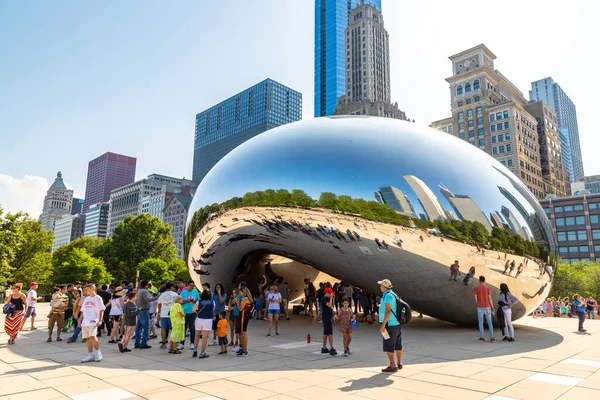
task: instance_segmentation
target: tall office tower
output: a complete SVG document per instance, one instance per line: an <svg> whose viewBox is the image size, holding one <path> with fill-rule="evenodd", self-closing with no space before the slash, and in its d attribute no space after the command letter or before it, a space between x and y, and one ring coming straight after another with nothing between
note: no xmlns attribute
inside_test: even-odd
<svg viewBox="0 0 600 400"><path fill-rule="evenodd" d="M83 209L84 199L77 198L73 198L72 200L71 213L72 215L81 214Z"/></svg>
<svg viewBox="0 0 600 400"><path fill-rule="evenodd" d="M577 121L576 106L558 84L554 82L552 78L546 78L531 83L531 89L529 93L530 100L534 101L538 100L542 100L552 107L556 113L559 128L567 138L565 142L569 147L570 162L566 165L571 183L584 176L584 172ZM565 147L562 152L565 153Z"/></svg>
<svg viewBox="0 0 600 400"><path fill-rule="evenodd" d="M435 194L433 192L424 182L415 176L408 175L404 177L417 196L418 200L422 207L428 220L432 222L438 220L447 221L447 214L441 205Z"/></svg>
<svg viewBox="0 0 600 400"><path fill-rule="evenodd" d="M63 246L84 235L85 220L86 216L79 214L75 215L68 213L56 221L54 232L55 237L51 249L52 252L59 247Z"/></svg>
<svg viewBox="0 0 600 400"><path fill-rule="evenodd" d="M88 208L92 205L104 202L109 202L111 191L118 188L134 182L136 169L136 158L108 152L89 162L88 169L86 186L85 199L83 206L83 213L87 213Z"/></svg>
<svg viewBox="0 0 600 400"><path fill-rule="evenodd" d="M289 123L301 120L302 114L302 94L270 79L267 79L204 111L196 115L194 149L193 174L193 181L200 183L213 166L236 147L255 136L268 130Z"/></svg>
<svg viewBox="0 0 600 400"><path fill-rule="evenodd" d="M152 174L146 178L120 188L113 190L110 197L107 227L107 237L112 236L114 230L127 216L145 213L158 217L162 219L164 206L170 195L184 193L191 194L198 184L190 180L174 178L157 174Z"/></svg>
<svg viewBox="0 0 600 400"><path fill-rule="evenodd" d="M381 186L378 191L375 191L374 194L376 201L382 204L386 204L393 208L395 211L404 215L412 217L416 217L414 211L410 202L403 192L397 188L392 186Z"/></svg>
<svg viewBox="0 0 600 400"><path fill-rule="evenodd" d="M86 218L85 223L84 236L95 237L105 239L107 236L107 232L109 208L109 203L98 203L89 207L87 214L85 214Z"/></svg>
<svg viewBox="0 0 600 400"><path fill-rule="evenodd" d="M345 35L345 31L348 24L350 11L363 2L372 5L381 13L381 0L315 0L315 58L314 81L314 117L333 115L339 97L345 95L346 69L345 70L347 46Z"/></svg>
<svg viewBox="0 0 600 400"><path fill-rule="evenodd" d="M44 200L43 210L40 219L44 230L49 231L53 231L57 220L61 219L64 214L70 213L72 205L73 195L73 190L69 190L65 185L62 178L62 173L59 171L54 182L48 190Z"/></svg>
<svg viewBox="0 0 600 400"><path fill-rule="evenodd" d="M475 221L479 222L491 233L492 227L485 214L472 198L466 195L457 195L453 193L446 187L440 184L440 191L451 205L459 219L465 221Z"/></svg>
<svg viewBox="0 0 600 400"><path fill-rule="evenodd" d="M162 216L163 221L172 227L172 234L174 239L174 243L178 250L178 257L183 260L184 245L183 243L185 231L185 226L187 219L188 213L193 197L192 195L183 193L184 194L175 194L169 197L163 209Z"/></svg>
<svg viewBox="0 0 600 400"><path fill-rule="evenodd" d="M432 127L440 129L446 128L447 132L468 142L493 156L520 178L529 189L540 200L546 196L541 168L539 144L536 119L525 110L528 101L519 90L499 71L493 68L496 57L485 45L482 44L449 57L453 66L453 75L445 80L450 84L452 115L451 130L448 118L432 123Z"/></svg>
<svg viewBox="0 0 600 400"><path fill-rule="evenodd" d="M544 100L540 100L529 104L524 107L537 121L537 129L539 138L540 160L545 187L545 193L554 195L558 197L564 197L570 194L570 183L568 174L562 157L561 142L557 118L555 113Z"/></svg>
<svg viewBox="0 0 600 400"><path fill-rule="evenodd" d="M391 104L390 73L389 46L389 38L384 26L382 14L373 6L369 4L361 4L350 11L348 27L346 28L345 93L339 98L334 114L339 115L371 115L406 120L406 114L398 109L397 103Z"/></svg>

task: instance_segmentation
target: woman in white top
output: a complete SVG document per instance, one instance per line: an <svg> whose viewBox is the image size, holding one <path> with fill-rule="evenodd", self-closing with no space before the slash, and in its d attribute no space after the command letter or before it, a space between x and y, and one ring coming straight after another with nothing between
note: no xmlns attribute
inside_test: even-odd
<svg viewBox="0 0 600 400"><path fill-rule="evenodd" d="M115 289L112 299L110 301L110 313L109 315L112 326L111 334L108 343L113 344L117 343L118 339L119 331L119 325L123 314L124 300L124 296L128 291L120 286Z"/></svg>
<svg viewBox="0 0 600 400"><path fill-rule="evenodd" d="M271 336L273 321L275 322L275 334L279 336L278 329L278 323L280 311L280 304L282 300L281 294L279 292L277 286L273 285L270 288L270 293L266 296L266 300L268 313L268 332L267 336Z"/></svg>
<svg viewBox="0 0 600 400"><path fill-rule="evenodd" d="M514 329L512 323L512 307L518 303L518 299L509 291L508 287L504 282L500 286L500 294L498 300L498 305L501 306L504 316L504 330L505 336L503 340L504 341L514 342Z"/></svg>

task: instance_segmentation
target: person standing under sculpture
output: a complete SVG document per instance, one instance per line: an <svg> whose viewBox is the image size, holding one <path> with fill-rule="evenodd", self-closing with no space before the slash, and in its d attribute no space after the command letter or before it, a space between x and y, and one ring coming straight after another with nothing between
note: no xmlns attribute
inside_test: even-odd
<svg viewBox="0 0 600 400"><path fill-rule="evenodd" d="M501 308L504 316L504 328L505 336L502 341L515 342L514 333L514 328L512 324L512 308L517 302L518 304L518 300L509 290L507 284L503 283L500 286L500 294L498 300L498 304Z"/></svg>
<svg viewBox="0 0 600 400"><path fill-rule="evenodd" d="M477 311L480 334L480 341L486 342L483 321L484 317L486 319L490 334L490 341L495 342L493 330L492 317L492 306L493 302L490 289L485 283L485 278L483 275L479 277L479 285L473 289L474 298L477 305Z"/></svg>
<svg viewBox="0 0 600 400"><path fill-rule="evenodd" d="M148 290L149 281L143 279L140 283L136 298L136 305L138 313L135 334L135 348L144 349L152 348L147 344L150 328L150 317L149 313L150 307L150 303L157 301L160 296L158 295L153 297Z"/></svg>
<svg viewBox="0 0 600 400"><path fill-rule="evenodd" d="M579 322L578 325L578 331L581 332L586 332L586 329L582 328L585 321L586 308L586 304L585 302L581 300L581 298L579 294L574 294L573 297L573 305L575 308L576 313L578 317Z"/></svg>
<svg viewBox="0 0 600 400"><path fill-rule="evenodd" d="M386 368L382 369L382 372L391 373L395 372L403 368L402 361L402 333L400 321L397 316L403 311L398 308L397 296L392 290L392 284L389 279L385 279L378 282L382 293L382 297L379 306L379 321L381 324L380 331L383 336L383 350L386 354L388 358L389 364ZM395 361L394 355L397 359L397 365Z"/></svg>

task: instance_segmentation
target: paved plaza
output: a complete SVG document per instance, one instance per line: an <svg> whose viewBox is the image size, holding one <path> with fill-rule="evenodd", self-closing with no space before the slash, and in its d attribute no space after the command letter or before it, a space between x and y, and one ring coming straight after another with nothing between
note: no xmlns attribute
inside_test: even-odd
<svg viewBox="0 0 600 400"><path fill-rule="evenodd" d="M121 355L115 345L106 344L107 338L101 337L102 362L80 364L86 351L83 343L66 344L66 333L63 342L46 343L47 331L42 329L46 318L40 318L38 331L22 333L14 346L8 346L5 332L0 333L0 399L74 399L78 400L165 399L338 399L495 399L600 399L600 321L586 321L587 334L578 334L576 319L534 319L528 316L516 323L516 342L479 343L477 329L460 327L428 318L416 319L404 329L404 369L394 374L384 374L379 371L386 365L386 357L381 351L381 338L376 325L360 325L354 332L351 357L320 355L321 324L294 315L291 321L281 321L279 337L266 338L267 322L251 321L249 328L249 357L241 358L231 354L218 356L218 347L208 347L209 359L193 359L188 348L180 355L170 355L159 349L157 340L150 340L154 348ZM341 338L335 327L337 351L343 350ZM39 315L45 315L47 304L39 304ZM305 343L308 332L312 338L312 344Z"/></svg>

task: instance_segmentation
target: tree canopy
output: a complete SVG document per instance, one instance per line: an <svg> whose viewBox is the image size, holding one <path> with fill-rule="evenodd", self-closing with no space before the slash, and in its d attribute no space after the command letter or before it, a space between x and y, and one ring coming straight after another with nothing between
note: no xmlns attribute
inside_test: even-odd
<svg viewBox="0 0 600 400"><path fill-rule="evenodd" d="M567 263L559 265L557 270L554 275L553 285L550 296L559 297L571 296L576 293L586 297L592 296L597 299L600 297L600 263L596 262L578 262L576 263Z"/></svg>
<svg viewBox="0 0 600 400"><path fill-rule="evenodd" d="M55 266L53 279L55 283L64 283L80 281L82 282L91 281L101 283L111 283L114 279L106 269L103 260L93 257L85 248L75 247L65 255L61 264Z"/></svg>

